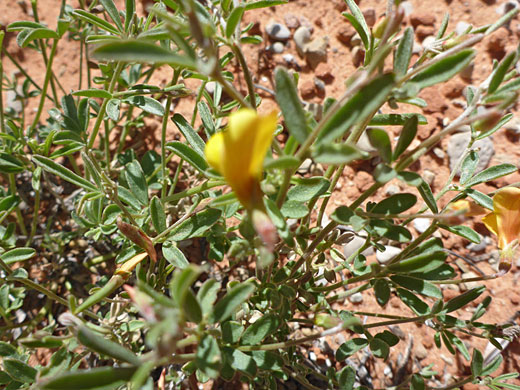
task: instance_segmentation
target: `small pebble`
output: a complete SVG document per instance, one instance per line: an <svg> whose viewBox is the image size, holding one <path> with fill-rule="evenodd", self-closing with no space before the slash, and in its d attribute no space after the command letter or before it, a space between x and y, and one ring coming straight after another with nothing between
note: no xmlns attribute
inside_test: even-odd
<svg viewBox="0 0 520 390"><path fill-rule="evenodd" d="M351 241L344 245L343 246L343 251L344 255L346 258L350 257L353 253L357 252L364 244L365 243L365 239L361 237L356 235ZM361 253L365 256L369 256L373 254L375 250L371 247L370 247L366 249Z"/></svg>
<svg viewBox="0 0 520 390"><path fill-rule="evenodd" d="M350 296L349 297L350 302L356 304L362 303L363 301L363 296L360 292L356 292L358 293L355 293Z"/></svg>
<svg viewBox="0 0 520 390"><path fill-rule="evenodd" d="M316 77L314 79L314 83L318 91L325 92L325 83L320 79Z"/></svg>
<svg viewBox="0 0 520 390"><path fill-rule="evenodd" d="M326 62L327 58L328 37L317 37L305 45L305 51L304 49L306 59L309 64L313 69L317 67L320 62Z"/></svg>
<svg viewBox="0 0 520 390"><path fill-rule="evenodd" d="M391 184L393 185L389 185L385 190L385 193L390 196L400 192L400 188L398 186Z"/></svg>
<svg viewBox="0 0 520 390"><path fill-rule="evenodd" d="M310 42L311 38L311 33L309 29L307 27L301 26L295 32L293 38L298 54L303 57L305 53L306 49L306 45Z"/></svg>
<svg viewBox="0 0 520 390"><path fill-rule="evenodd" d="M282 42L275 42L272 46L272 51L275 53L279 54L283 52L285 47Z"/></svg>
<svg viewBox="0 0 520 390"><path fill-rule="evenodd" d="M440 159L444 159L445 155L445 152L440 148L437 147L433 149L433 153L436 154L434 155Z"/></svg>
<svg viewBox="0 0 520 390"><path fill-rule="evenodd" d="M290 30L283 24L276 22L270 22L266 27L266 31L269 37L274 40L285 41L289 39L291 35Z"/></svg>
<svg viewBox="0 0 520 390"><path fill-rule="evenodd" d="M469 143L470 142L471 134L467 132L462 133L458 133L451 136L448 142L447 151L449 162L450 170L454 169L457 162ZM485 139L478 140L473 144L473 148L478 150L479 160L476 172L479 172L485 169L489 164L495 152L493 142L488 138L483 138Z"/></svg>
<svg viewBox="0 0 520 390"><path fill-rule="evenodd" d="M431 224L431 219L425 218L415 218L413 222L414 228L420 233L422 233L428 229Z"/></svg>
<svg viewBox="0 0 520 390"><path fill-rule="evenodd" d="M292 54L286 53L288 54L284 54L282 58L283 58L285 62L289 64L293 64L297 61L295 61L295 57Z"/></svg>
<svg viewBox="0 0 520 390"><path fill-rule="evenodd" d="M431 171L426 169L425 171L424 169L422 176L424 180L428 185L433 186L436 174L435 173Z"/></svg>
<svg viewBox="0 0 520 390"><path fill-rule="evenodd" d="M386 251L382 252L376 249L376 259L380 262L378 263L384 264L390 261L391 260L400 253L401 253L401 249L397 247L391 246L385 246Z"/></svg>

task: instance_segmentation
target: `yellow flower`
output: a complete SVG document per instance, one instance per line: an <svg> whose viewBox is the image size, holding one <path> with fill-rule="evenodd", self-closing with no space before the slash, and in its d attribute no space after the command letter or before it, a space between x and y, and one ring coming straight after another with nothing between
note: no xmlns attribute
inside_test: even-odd
<svg viewBox="0 0 520 390"><path fill-rule="evenodd" d="M466 200L459 200L447 206L449 210L455 212L459 212L467 217L476 216L487 213L487 210L473 202Z"/></svg>
<svg viewBox="0 0 520 390"><path fill-rule="evenodd" d="M493 211L483 218L483 222L488 229L498 237L498 245L502 253L501 257L511 261L520 236L520 188L506 187L498 191L493 198Z"/></svg>
<svg viewBox="0 0 520 390"><path fill-rule="evenodd" d="M205 153L208 164L222 174L235 193L239 201L248 209L252 209L260 203L262 195L259 185L262 175L263 162L268 149L271 144L277 121L277 115L276 110L265 116L259 115L253 109L241 109L230 115L227 130L213 135L208 141L205 148Z"/></svg>

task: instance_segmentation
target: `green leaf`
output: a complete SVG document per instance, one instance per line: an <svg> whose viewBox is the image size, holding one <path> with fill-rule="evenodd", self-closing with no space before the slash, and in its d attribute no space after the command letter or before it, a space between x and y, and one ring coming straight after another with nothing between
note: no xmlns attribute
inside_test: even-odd
<svg viewBox="0 0 520 390"><path fill-rule="evenodd" d="M346 14L348 13L343 13L344 16L347 17L360 36L365 46L366 50L369 50L370 45L369 44L369 38L371 35L370 29L369 29L362 12L359 8L354 0L345 0L353 15Z"/></svg>
<svg viewBox="0 0 520 390"><path fill-rule="evenodd" d="M397 263L389 264L388 269L393 272L404 273L414 272L417 273L426 273L435 269L443 265L447 255L444 251L426 251L416 255L400 261Z"/></svg>
<svg viewBox="0 0 520 390"><path fill-rule="evenodd" d="M210 323L216 323L224 321L232 315L242 303L248 299L255 290L255 287L252 283L247 282L243 283L240 283L231 288L231 290L220 300L216 304L210 318Z"/></svg>
<svg viewBox="0 0 520 390"><path fill-rule="evenodd" d="M170 293L173 299L178 306L182 308L185 306L187 296L188 296L191 291L191 286L199 276L201 272L200 268L194 265L192 265L180 270L176 271L169 285L170 289Z"/></svg>
<svg viewBox="0 0 520 390"><path fill-rule="evenodd" d="M484 367L481 373L481 376L485 377L496 371L501 365L503 361L503 357L500 353L494 360Z"/></svg>
<svg viewBox="0 0 520 390"><path fill-rule="evenodd" d="M505 76L511 66L515 60L517 53L513 51L510 53L502 60L494 71L489 84L487 92L489 95L496 91L504 79Z"/></svg>
<svg viewBox="0 0 520 390"><path fill-rule="evenodd" d="M459 182L463 185L466 184L473 175L477 167L479 160L479 156L477 152L472 149L464 159L461 166L461 170Z"/></svg>
<svg viewBox="0 0 520 390"><path fill-rule="evenodd" d="M224 321L221 326L222 334L222 338L225 343L232 344L237 344L244 331L244 326L240 322L234 321Z"/></svg>
<svg viewBox="0 0 520 390"><path fill-rule="evenodd" d="M191 126L182 115L176 113L172 118L172 120L190 145L200 156L204 156L205 144L201 137L199 135Z"/></svg>
<svg viewBox="0 0 520 390"><path fill-rule="evenodd" d="M317 163L337 165L344 164L348 164L353 161L361 159L367 158L368 154L358 149L354 146L346 143L336 144L338 143L333 143L329 144L320 144L315 147L312 152L313 158Z"/></svg>
<svg viewBox="0 0 520 390"><path fill-rule="evenodd" d="M28 46L32 41L39 39L59 39L59 35L53 30L46 28L34 28L36 29L25 30L28 31L18 43L20 47L24 48ZM19 36L22 34L20 32Z"/></svg>
<svg viewBox="0 0 520 390"><path fill-rule="evenodd" d="M72 15L75 17L100 28L105 31L109 32L115 35L119 35L119 31L113 25L101 18L88 12L83 10L77 9L72 12Z"/></svg>
<svg viewBox="0 0 520 390"><path fill-rule="evenodd" d="M21 262L27 260L31 258L36 255L36 250L32 248L26 247L19 247L21 248L16 248L3 253L0 257L6 264L11 264L17 262Z"/></svg>
<svg viewBox="0 0 520 390"><path fill-rule="evenodd" d="M484 194L479 191L472 189L468 189L464 191L466 192L471 199L472 199L479 205L490 210L493 210L493 202L492 198L487 195Z"/></svg>
<svg viewBox="0 0 520 390"><path fill-rule="evenodd" d="M166 148L182 158L195 168L202 173L208 168L208 164L203 156L189 146L181 142L177 141L173 141L166 144Z"/></svg>
<svg viewBox="0 0 520 390"><path fill-rule="evenodd" d="M176 246L176 244L170 241L168 241L163 244L162 248L162 252L165 259L171 264L180 269L184 269L188 267L189 263L182 251Z"/></svg>
<svg viewBox="0 0 520 390"><path fill-rule="evenodd" d="M444 305L444 310L448 313L457 310L478 298L485 290L485 286L481 286L474 288L467 291L462 294L451 299Z"/></svg>
<svg viewBox="0 0 520 390"><path fill-rule="evenodd" d="M228 360L232 368L240 371L246 374L250 377L254 377L257 371L257 366L254 358L251 356L237 349L233 349L228 347L223 350L226 360Z"/></svg>
<svg viewBox="0 0 520 390"><path fill-rule="evenodd" d="M470 356L469 352L467 348L460 338L459 339L456 335L449 331L445 331L446 336L450 341L461 353L466 360L470 360Z"/></svg>
<svg viewBox="0 0 520 390"><path fill-rule="evenodd" d="M164 116L164 108L161 103L154 99L147 96L132 96L123 100L123 101L136 107L150 114L161 116Z"/></svg>
<svg viewBox="0 0 520 390"><path fill-rule="evenodd" d="M115 5L112 0L100 0L100 2L103 6L105 10L116 25L119 31L123 32L123 27L121 21L119 13Z"/></svg>
<svg viewBox="0 0 520 390"><path fill-rule="evenodd" d="M88 191L99 192L99 189L90 182L76 174L67 168L61 165L46 157L42 156L34 155L32 158L35 163L40 166L45 170L56 175L64 180L83 188Z"/></svg>
<svg viewBox="0 0 520 390"><path fill-rule="evenodd" d="M166 63L172 66L183 67L189 69L195 69L196 65L192 59L187 56L176 54L167 49L144 40L130 40L126 41L118 40L114 40L102 44L94 50L93 54L97 59L104 60L130 62L157 63Z"/></svg>
<svg viewBox="0 0 520 390"><path fill-rule="evenodd" d="M385 130L377 128L368 128L366 131L369 140L372 146L377 149L380 157L383 161L387 163L391 162L392 158L392 151L391 142L389 137Z"/></svg>
<svg viewBox="0 0 520 390"><path fill-rule="evenodd" d="M19 173L24 172L26 168L24 164L18 159L10 154L4 153L0 153L0 173Z"/></svg>
<svg viewBox="0 0 520 390"><path fill-rule="evenodd" d="M375 335L374 338L378 338L382 340L391 347L397 345L399 342L399 337L397 336L393 333L387 330L384 330L384 331Z"/></svg>
<svg viewBox="0 0 520 390"><path fill-rule="evenodd" d="M5 357L13 355L15 355L17 352L16 348L12 345L6 342L0 341L0 356Z"/></svg>
<svg viewBox="0 0 520 390"><path fill-rule="evenodd" d="M467 66L471 61L475 55L475 51L471 49L466 49L443 59L435 63L424 70L411 79L410 82L415 84L420 89L447 81Z"/></svg>
<svg viewBox="0 0 520 390"><path fill-rule="evenodd" d="M410 383L410 390L425 390L425 387L424 380L421 376L417 374L413 374Z"/></svg>
<svg viewBox="0 0 520 390"><path fill-rule="evenodd" d="M340 346L336 352L336 358L338 361L342 361L356 352L368 345L368 340L364 338L353 338L344 343Z"/></svg>
<svg viewBox="0 0 520 390"><path fill-rule="evenodd" d="M106 109L106 113L109 118L116 122L119 120L120 114L120 110L121 100L119 99L110 99L107 104Z"/></svg>
<svg viewBox="0 0 520 390"><path fill-rule="evenodd" d="M317 139L317 143L324 144L329 143L342 136L350 127L356 123L360 123L380 107L386 100L394 85L394 74L384 74L371 81L346 102L324 125Z"/></svg>
<svg viewBox="0 0 520 390"><path fill-rule="evenodd" d="M110 99L112 98L112 94L106 90L94 88L89 88L91 89L79 90L72 93L73 96L80 96L97 98Z"/></svg>
<svg viewBox="0 0 520 390"><path fill-rule="evenodd" d="M152 221L153 226L157 233L161 233L166 230L167 226L166 217L163 204L157 196L155 196L151 199L150 206L150 213Z"/></svg>
<svg viewBox="0 0 520 390"><path fill-rule="evenodd" d="M496 125L491 129L487 131L480 133L475 139L475 140L479 140L488 137L500 129L513 118L513 114L511 113L507 113L509 114L504 115Z"/></svg>
<svg viewBox="0 0 520 390"><path fill-rule="evenodd" d="M442 228L462 237L472 242L477 244L481 242L481 236L476 232L472 229L466 226L462 225L448 226L444 225L440 225Z"/></svg>
<svg viewBox="0 0 520 390"><path fill-rule="evenodd" d="M374 291L377 303L381 306L385 306L388 301L391 293L389 283L384 279L377 279L375 282L374 287Z"/></svg>
<svg viewBox="0 0 520 390"><path fill-rule="evenodd" d="M125 15L125 21L124 30L128 32L131 21L134 16L135 10L135 0L126 0Z"/></svg>
<svg viewBox="0 0 520 390"><path fill-rule="evenodd" d="M407 290L400 288L396 289L397 294L402 301L416 314L420 316L426 315L430 312L428 305L414 294Z"/></svg>
<svg viewBox="0 0 520 390"><path fill-rule="evenodd" d="M213 115L208 105L205 101L202 100L198 102L197 106L200 118L201 118L204 127L209 136L213 135L216 131L215 124L213 119Z"/></svg>
<svg viewBox="0 0 520 390"><path fill-rule="evenodd" d="M118 367L118 368L106 366L106 367L95 368L87 370L81 370L69 372L50 379L49 381L45 382L42 379L42 385L40 386L42 390L68 390L72 389L79 390L92 390L115 384L129 381L137 369L137 367Z"/></svg>
<svg viewBox="0 0 520 390"><path fill-rule="evenodd" d="M402 226L396 225L388 221L383 220L379 219L372 219L369 224L369 225L364 228L368 230L373 229L370 233L379 236L383 236L391 240L399 242L409 242L412 238L412 236L408 229Z"/></svg>
<svg viewBox="0 0 520 390"><path fill-rule="evenodd" d="M296 179L296 185L290 188L287 194L287 199L301 202L305 202L309 200L317 197L325 193L328 189L330 184L328 180L327 180L322 177L314 177L312 178L308 178Z"/></svg>
<svg viewBox="0 0 520 390"><path fill-rule="evenodd" d="M309 214L309 209L304 203L292 200L287 200L282 206L281 211L282 215L286 218L290 218L297 219L305 217Z"/></svg>
<svg viewBox="0 0 520 390"><path fill-rule="evenodd" d="M283 67L277 67L275 71L275 79L276 99L284 117L285 124L290 134L301 144L305 142L309 134L309 129L307 125L305 113L298 95L294 81L294 77L288 73Z"/></svg>
<svg viewBox="0 0 520 390"><path fill-rule="evenodd" d="M422 180L422 183L417 187L420 194L426 204L434 214L438 213L438 209L436 201L431 189L429 185L426 181Z"/></svg>
<svg viewBox="0 0 520 390"><path fill-rule="evenodd" d="M337 374L337 378L339 386L339 390L353 390L356 378L356 373L352 367L348 365L347 365Z"/></svg>
<svg viewBox="0 0 520 390"><path fill-rule="evenodd" d="M125 362L137 366L141 363L140 359L132 352L121 345L103 337L103 336L90 330L85 326L81 326L78 331L77 336L77 340L83 345L89 349L98 353L122 362Z"/></svg>
<svg viewBox="0 0 520 390"><path fill-rule="evenodd" d="M330 218L339 224L350 225L353 227L354 231L358 231L362 229L366 224L367 220L363 218L356 215L351 209L346 206L339 206L333 213Z"/></svg>
<svg viewBox="0 0 520 390"><path fill-rule="evenodd" d="M256 363L259 368L266 370L274 370L281 371L284 366L284 361L279 354L269 351L256 350L258 351L252 351L251 354Z"/></svg>
<svg viewBox="0 0 520 390"><path fill-rule="evenodd" d="M141 166L137 160L134 160L127 164L124 170L126 180L128 184L129 189L139 202L143 205L147 205L149 200L148 197L148 187L146 179L143 171Z"/></svg>
<svg viewBox="0 0 520 390"><path fill-rule="evenodd" d="M280 325L281 322L279 317L275 315L271 314L267 314L257 320L251 325L247 328L242 336L241 341L243 345L255 345L259 344L267 337L276 331L276 330Z"/></svg>
<svg viewBox="0 0 520 390"><path fill-rule="evenodd" d="M220 283L213 279L207 279L200 288L197 293L197 299L199 303L204 314L207 314L211 312L213 305L217 298L218 291L219 291L221 286Z"/></svg>
<svg viewBox="0 0 520 390"><path fill-rule="evenodd" d="M370 210L371 213L388 215L389 214L393 215L402 213L415 205L417 199L415 195L408 193L404 193L402 194L396 194L389 197L385 199L380 202Z"/></svg>
<svg viewBox="0 0 520 390"><path fill-rule="evenodd" d="M201 237L211 226L217 222L221 215L221 210L210 208L196 214L183 222L171 231L167 238L173 241L179 241L194 237Z"/></svg>
<svg viewBox="0 0 520 390"><path fill-rule="evenodd" d="M400 39L396 50L394 56L393 68L396 75L400 76L404 76L407 72L410 61L412 55L414 39L414 31L412 27L407 27L404 31L402 38Z"/></svg>
<svg viewBox="0 0 520 390"><path fill-rule="evenodd" d="M406 124L412 118L416 117L418 124L428 124L427 119L423 115L415 113L407 113L403 114L376 114L372 119L369 124L369 126L402 126Z"/></svg>
<svg viewBox="0 0 520 390"><path fill-rule="evenodd" d="M38 371L32 367L21 361L17 359L11 358L3 358L2 360L3 366L5 370L10 376L18 381L25 383L31 383L35 381L36 377Z"/></svg>
<svg viewBox="0 0 520 390"><path fill-rule="evenodd" d="M504 163L488 168L472 177L465 185L468 188L474 186L478 184L487 182L515 172L517 171L517 167L512 164Z"/></svg>
<svg viewBox="0 0 520 390"><path fill-rule="evenodd" d="M442 292L437 286L433 284L420 279L404 275L395 275L390 277L392 281L400 286L412 291L414 291L422 295L442 299Z"/></svg>
<svg viewBox="0 0 520 390"><path fill-rule="evenodd" d="M243 5L239 5L234 8L230 14L226 21L225 34L228 39L232 36L240 22L242 18L245 8Z"/></svg>
<svg viewBox="0 0 520 390"><path fill-rule="evenodd" d="M389 346L386 342L379 338L374 338L370 341L369 345L370 349L374 356L378 357L379 358L386 359L388 356L390 351Z"/></svg>
<svg viewBox="0 0 520 390"><path fill-rule="evenodd" d="M419 120L417 115L414 115L407 119L402 129L394 151L393 156L393 160L396 160L408 147L411 143L415 137L417 133L418 120Z"/></svg>
<svg viewBox="0 0 520 390"><path fill-rule="evenodd" d="M264 169L266 170L283 169L281 170L298 168L301 163L300 159L292 156L286 155L282 155L276 159L266 158L264 162Z"/></svg>
<svg viewBox="0 0 520 390"><path fill-rule="evenodd" d="M270 7L282 4L286 4L289 0L258 0L260 1L255 1L246 3L245 8L247 10L262 8Z"/></svg>

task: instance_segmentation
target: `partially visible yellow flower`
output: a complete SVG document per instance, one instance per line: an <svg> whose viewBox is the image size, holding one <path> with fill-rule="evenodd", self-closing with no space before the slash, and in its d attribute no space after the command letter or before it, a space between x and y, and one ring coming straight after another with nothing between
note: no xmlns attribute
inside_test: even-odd
<svg viewBox="0 0 520 390"><path fill-rule="evenodd" d="M506 187L498 191L493 198L493 211L483 218L483 222L490 231L497 235L498 239L498 245L501 251L501 257L509 261L511 260L513 256L520 237L520 188Z"/></svg>
<svg viewBox="0 0 520 390"><path fill-rule="evenodd" d="M236 197L247 209L251 209L260 204L262 195L260 188L262 173L263 162L268 149L271 144L277 123L277 115L276 110L265 116L259 115L253 109L241 109L230 115L227 129L212 136L208 141L205 148L205 153L208 164L222 174L235 193Z"/></svg>
<svg viewBox="0 0 520 390"><path fill-rule="evenodd" d="M464 216L468 217L481 215L486 213L488 211L482 207L471 201L465 200L458 200L448 206L448 210L455 212L461 212Z"/></svg>

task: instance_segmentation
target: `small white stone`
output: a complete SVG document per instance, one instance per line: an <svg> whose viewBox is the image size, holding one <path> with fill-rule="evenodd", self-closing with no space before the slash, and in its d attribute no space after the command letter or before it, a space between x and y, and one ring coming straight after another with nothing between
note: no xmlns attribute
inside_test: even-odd
<svg viewBox="0 0 520 390"><path fill-rule="evenodd" d="M293 38L298 54L303 57L305 53L306 49L306 45L310 42L311 38L311 33L309 29L307 27L301 26L295 32Z"/></svg>
<svg viewBox="0 0 520 390"><path fill-rule="evenodd" d="M397 247L391 246L385 246L385 250L384 252L377 250L376 251L376 258L380 263L384 264L390 261L391 260L400 253L401 253L401 249Z"/></svg>
<svg viewBox="0 0 520 390"><path fill-rule="evenodd" d="M365 239L361 237L356 235L357 236L354 236L352 240L343 246L343 252L345 257L348 258L354 253L358 251L364 244L365 243ZM366 255L364 256L369 256L374 253L373 252L373 247L370 247L366 249L360 254Z"/></svg>
<svg viewBox="0 0 520 390"><path fill-rule="evenodd" d="M415 218L413 222L414 228L420 233L422 233L428 229L431 224L431 219L425 218Z"/></svg>
<svg viewBox="0 0 520 390"><path fill-rule="evenodd" d="M360 292L356 292L358 293L355 293L350 296L349 297L350 302L356 304L358 304L362 302L363 300L363 296Z"/></svg>
<svg viewBox="0 0 520 390"><path fill-rule="evenodd" d="M269 37L275 40L281 40L285 41L289 39L291 35L290 31L284 24L276 22L270 22L266 27L266 31Z"/></svg>
<svg viewBox="0 0 520 390"><path fill-rule="evenodd" d="M316 361L317 359L317 358L316 354L312 351L310 351L309 354L309 359L312 361Z"/></svg>
<svg viewBox="0 0 520 390"><path fill-rule="evenodd" d="M283 52L285 47L284 47L283 43L279 42L275 42L272 46L272 51L275 53L279 54Z"/></svg>

